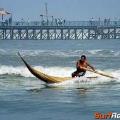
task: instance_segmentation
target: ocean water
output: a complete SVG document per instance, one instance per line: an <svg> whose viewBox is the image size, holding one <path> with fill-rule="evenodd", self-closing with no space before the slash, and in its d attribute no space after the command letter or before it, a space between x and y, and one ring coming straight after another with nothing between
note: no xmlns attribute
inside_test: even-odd
<svg viewBox="0 0 120 120"><path fill-rule="evenodd" d="M116 112L120 113L120 40L56 40L47 40L43 41L33 40L0 40L0 120L95 120L94 113L96 112L105 113L112 112ZM18 50L27 61L33 66L39 69L41 69L46 73L50 75L59 76L71 76L71 74L75 69L75 64L82 54L86 55L90 64L91 64L97 69L108 73L112 75L118 79L110 79L106 77L99 76L98 79L90 81L80 81L78 77L76 79L57 84L47 85L43 82L34 77L27 69L22 62L17 54ZM86 76L96 76L94 73L87 72Z"/></svg>

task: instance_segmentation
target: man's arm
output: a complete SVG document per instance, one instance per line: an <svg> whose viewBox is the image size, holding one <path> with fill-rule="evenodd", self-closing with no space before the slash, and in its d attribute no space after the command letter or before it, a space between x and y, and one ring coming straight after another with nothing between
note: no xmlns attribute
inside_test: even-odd
<svg viewBox="0 0 120 120"><path fill-rule="evenodd" d="M95 70L95 68L91 65L88 63L87 64L94 72Z"/></svg>

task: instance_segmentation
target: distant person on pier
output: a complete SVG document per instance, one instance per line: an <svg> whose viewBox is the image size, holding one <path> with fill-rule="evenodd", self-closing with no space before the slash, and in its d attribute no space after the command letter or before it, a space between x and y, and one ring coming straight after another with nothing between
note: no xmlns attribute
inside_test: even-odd
<svg viewBox="0 0 120 120"><path fill-rule="evenodd" d="M81 60L78 60L76 64L76 68L77 70L76 71L72 73L72 77L77 77L84 76L86 72L86 70L88 67L94 71L95 71L94 67L89 64L85 55L82 55L80 59Z"/></svg>

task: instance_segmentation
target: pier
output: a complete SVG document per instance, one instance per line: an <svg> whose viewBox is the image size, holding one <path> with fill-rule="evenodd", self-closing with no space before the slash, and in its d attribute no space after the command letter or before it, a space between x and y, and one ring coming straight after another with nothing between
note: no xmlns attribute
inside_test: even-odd
<svg viewBox="0 0 120 120"><path fill-rule="evenodd" d="M10 21L0 22L0 40L83 40L88 39L86 40L96 39L100 40L101 39L120 39L120 21L68 21L62 20L64 21L46 21L48 22L42 21L32 21L34 22L16 21L18 22Z"/></svg>

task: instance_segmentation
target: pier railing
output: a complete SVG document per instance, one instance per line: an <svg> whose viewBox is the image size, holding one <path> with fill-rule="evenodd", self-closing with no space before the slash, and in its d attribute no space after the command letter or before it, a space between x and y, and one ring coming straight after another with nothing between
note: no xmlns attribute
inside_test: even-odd
<svg viewBox="0 0 120 120"><path fill-rule="evenodd" d="M45 22L47 21L28 21L30 22L26 21L14 21L11 23L10 23L6 21L4 22L0 22L0 26L120 26L120 21L59 21L57 22L51 21Z"/></svg>
<svg viewBox="0 0 120 120"><path fill-rule="evenodd" d="M62 20L64 21L58 20L60 21L18 21L10 22L6 21L4 22L0 22L0 39L3 40L18 40L16 39L25 40L72 40L97 39L120 39L120 21L112 21L108 20L100 21L92 21L94 20L88 21L68 21Z"/></svg>

